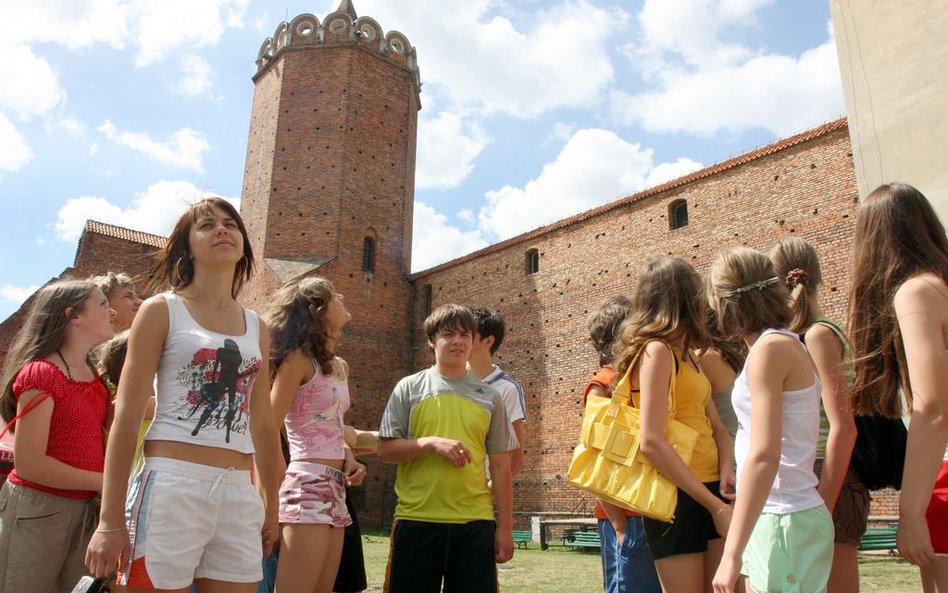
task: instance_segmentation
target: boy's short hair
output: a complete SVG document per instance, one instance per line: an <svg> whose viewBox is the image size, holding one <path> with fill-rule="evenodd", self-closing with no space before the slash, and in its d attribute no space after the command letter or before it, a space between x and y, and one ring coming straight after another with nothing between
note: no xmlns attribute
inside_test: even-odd
<svg viewBox="0 0 948 593"><path fill-rule="evenodd" d="M107 298L116 289L120 287L126 287L135 290L135 286L130 276L123 272L117 273L110 271L105 274L88 279L98 287Z"/></svg>
<svg viewBox="0 0 948 593"><path fill-rule="evenodd" d="M453 304L446 304L440 306L431 313L425 320L424 325L426 334L429 340L433 342L436 334L443 330L450 329L459 329L468 331L473 335L477 330L477 319L470 309L464 306Z"/></svg>
<svg viewBox="0 0 948 593"><path fill-rule="evenodd" d="M606 299L591 312L587 321L588 330L594 347L599 356L599 364L603 366L610 363L614 357L613 348L620 326L630 316L632 309L632 304L630 299L623 295L616 295Z"/></svg>
<svg viewBox="0 0 948 593"><path fill-rule="evenodd" d="M505 321L502 315L498 312L482 307L475 307L471 309L477 320L477 333L481 339L491 336L495 339L489 351L492 356L499 348L503 342L505 335Z"/></svg>

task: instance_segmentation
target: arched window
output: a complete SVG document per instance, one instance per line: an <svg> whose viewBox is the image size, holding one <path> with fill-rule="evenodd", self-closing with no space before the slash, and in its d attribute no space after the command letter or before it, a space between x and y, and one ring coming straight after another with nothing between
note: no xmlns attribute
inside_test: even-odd
<svg viewBox="0 0 948 593"><path fill-rule="evenodd" d="M526 274L531 275L537 273L539 269L539 253L537 249L531 249L526 252Z"/></svg>
<svg viewBox="0 0 948 593"><path fill-rule="evenodd" d="M669 205L668 209L669 229L673 230L687 226L689 222L688 215L687 200L681 199L673 202Z"/></svg>
<svg viewBox="0 0 948 593"><path fill-rule="evenodd" d="M374 272L375 258L375 239L371 237L365 237L363 245L362 270L369 273Z"/></svg>

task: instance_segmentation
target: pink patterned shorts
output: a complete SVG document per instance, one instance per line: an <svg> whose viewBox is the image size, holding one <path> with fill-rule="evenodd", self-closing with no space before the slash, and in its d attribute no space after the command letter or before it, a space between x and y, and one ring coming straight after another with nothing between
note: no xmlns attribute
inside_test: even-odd
<svg viewBox="0 0 948 593"><path fill-rule="evenodd" d="M342 471L322 464L294 461L289 464L280 489L279 522L297 524L326 524L340 528L350 525L352 521L345 504L345 492L344 475Z"/></svg>

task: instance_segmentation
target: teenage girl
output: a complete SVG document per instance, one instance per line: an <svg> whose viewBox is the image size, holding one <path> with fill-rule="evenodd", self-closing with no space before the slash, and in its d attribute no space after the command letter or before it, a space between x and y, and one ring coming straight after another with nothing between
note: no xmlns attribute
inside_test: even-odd
<svg viewBox="0 0 948 593"><path fill-rule="evenodd" d="M99 577L119 569L121 583L135 590L184 592L193 581L201 593L253 593L261 576L261 560L275 541L277 524L278 445L267 392L268 331L253 312L240 306L234 298L253 271L253 256L243 223L233 206L221 198L208 198L190 207L178 221L157 260L153 276L173 289L145 301L132 324L126 362L118 388L115 420L108 449L100 522L86 554L87 567ZM122 509L139 426L157 374L156 413L144 443L145 466L130 488L127 509ZM251 470L255 459L258 494L251 482Z"/></svg>
<svg viewBox="0 0 948 593"><path fill-rule="evenodd" d="M847 341L841 328L824 315L819 305L818 290L822 282L821 266L815 249L801 237L787 237L774 244L769 253L777 275L786 285L790 300L791 319L787 327L802 338L816 366L821 382L820 432L817 444L818 491L833 516L835 530L833 562L828 588L835 593L858 593L859 585L857 549L867 526L870 500L869 492L849 463L856 436L856 427L850 401L849 384L851 365Z"/></svg>
<svg viewBox="0 0 948 593"><path fill-rule="evenodd" d="M287 284L276 293L266 317L271 331L271 361L275 370L271 398L275 419L285 426L291 459L280 490L281 543L275 593L331 593L342 552L344 530L352 521L346 506L346 484L359 485L365 477L365 467L355 459L345 440L343 417L350 404L347 363L333 354L343 327L352 317L343 304L343 296L335 292L331 283L318 276Z"/></svg>
<svg viewBox="0 0 948 593"><path fill-rule="evenodd" d="M641 408L640 449L662 474L678 486L678 500L673 524L644 518L645 531L663 591L679 593L700 593L710 588L710 580L719 558L731 515L731 507L725 500L733 498L734 472L731 439L719 418L711 400L711 385L690 351L704 346L707 339L704 323L706 308L700 277L689 264L678 258L664 257L650 261L638 279L633 301L633 312L620 331L620 354L615 365L617 379L623 377L634 360L630 381L633 404ZM687 465L665 439L665 428L669 412L669 386L673 381L675 390L675 418L697 430L699 435L691 462Z"/></svg>
<svg viewBox="0 0 948 593"><path fill-rule="evenodd" d="M744 246L719 254L712 263L709 280L709 302L717 313L720 332L728 338L743 339L749 349L746 362L734 385L731 398L739 423L735 446L738 471L737 498L724 553L714 578L714 590L719 593L738 591L741 570L747 575L751 591L778 591L825 592L832 562L833 521L817 489L817 478L813 470L819 426L820 381L809 354L796 333L785 328L791 319L786 288L766 255Z"/></svg>
<svg viewBox="0 0 948 593"><path fill-rule="evenodd" d="M70 590L85 573L82 557L94 527L96 508L94 499L102 487L104 456L103 430L107 428L109 397L106 387L92 368L90 358L93 348L112 336L112 311L103 292L88 281L62 281L45 286L39 293L5 360L0 398L0 411L14 433L15 467L0 493L0 591L46 592Z"/></svg>
<svg viewBox="0 0 948 593"><path fill-rule="evenodd" d="M893 183L879 186L859 206L855 235L853 280L850 304L850 332L857 370L852 391L853 408L860 414L880 414L897 419L903 412L899 392L904 392L911 417L899 505L898 551L906 560L919 566L925 592L948 592L948 409L948 242L942 223L922 193L907 184Z"/></svg>

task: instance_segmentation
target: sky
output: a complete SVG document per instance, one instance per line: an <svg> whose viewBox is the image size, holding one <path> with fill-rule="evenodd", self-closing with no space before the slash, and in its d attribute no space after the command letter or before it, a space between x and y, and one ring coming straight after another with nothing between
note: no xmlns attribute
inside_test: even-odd
<svg viewBox="0 0 948 593"><path fill-rule="evenodd" d="M418 130L412 271L416 271L675 178L844 115L845 109L827 0L351 0L358 15L373 17L385 31L400 30L415 48L423 82ZM4 216L0 238L0 321L14 312L26 297L73 262L77 241L87 218L165 236L186 205L214 193L239 204L257 51L282 21L309 12L322 19L339 6L339 0L32 0L0 3L0 167L0 203Z"/></svg>

